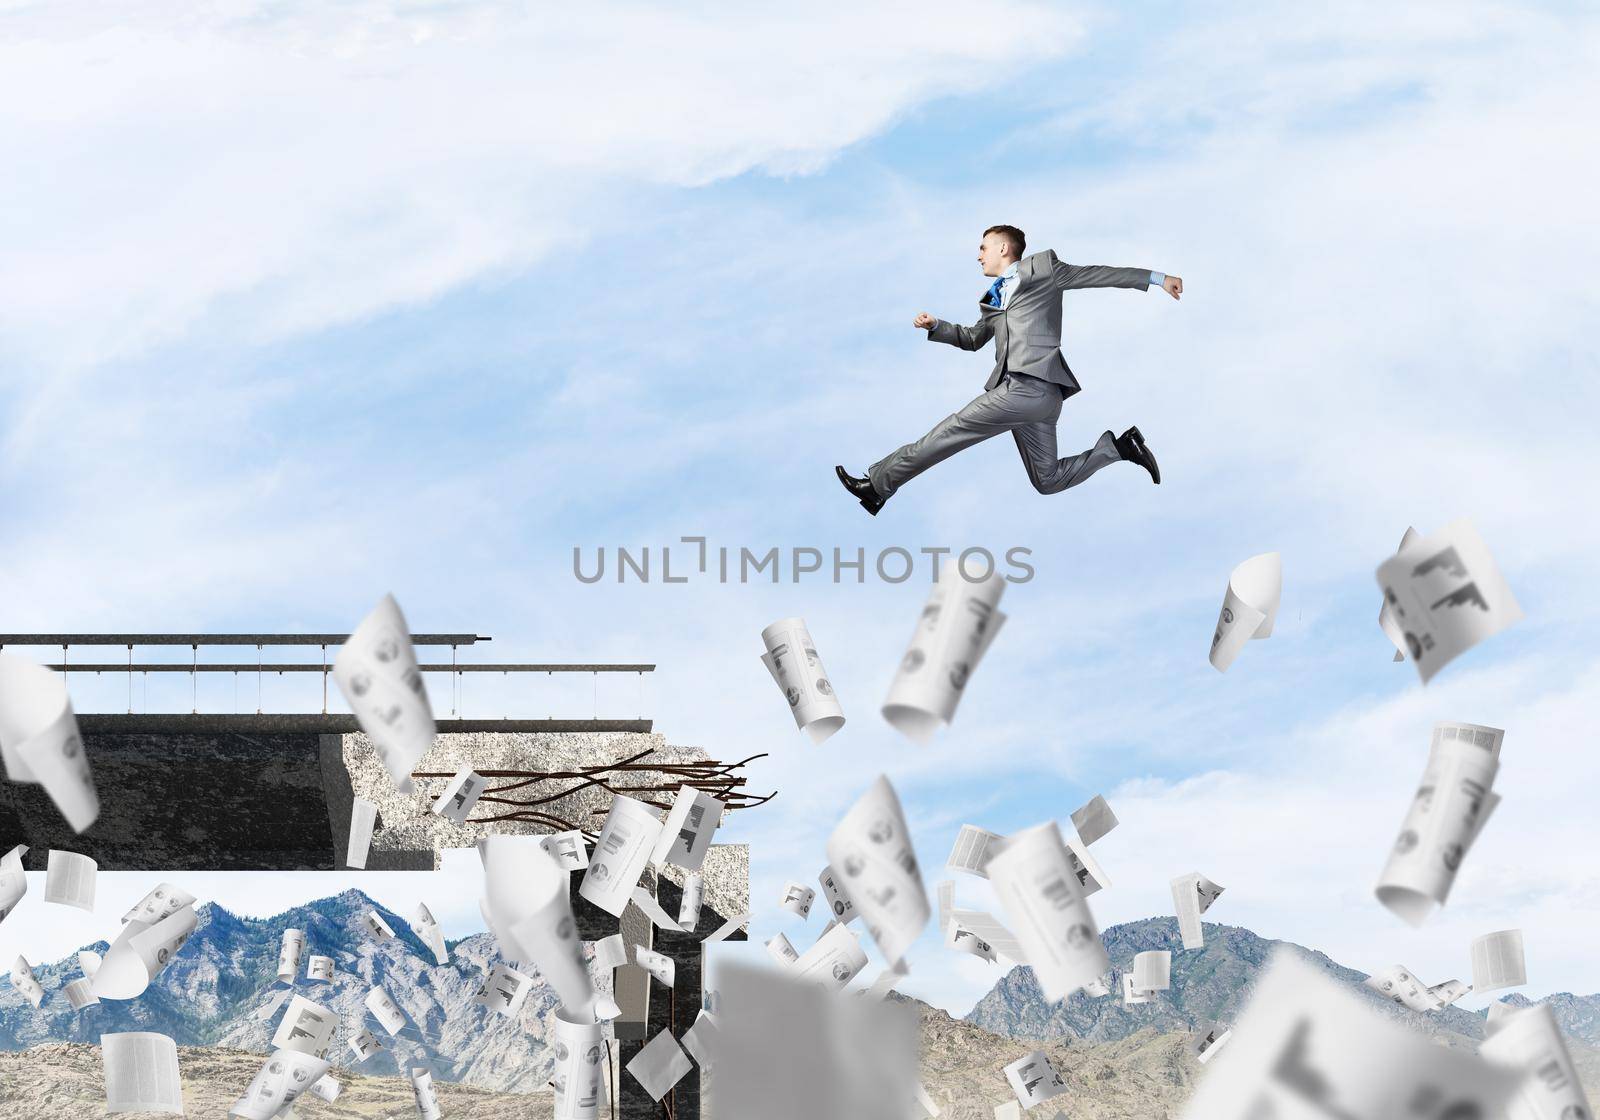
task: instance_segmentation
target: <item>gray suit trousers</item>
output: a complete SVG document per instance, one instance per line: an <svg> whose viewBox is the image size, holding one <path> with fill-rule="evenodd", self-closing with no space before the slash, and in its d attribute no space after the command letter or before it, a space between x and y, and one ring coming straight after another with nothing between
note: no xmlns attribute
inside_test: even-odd
<svg viewBox="0 0 1600 1120"><path fill-rule="evenodd" d="M1105 466L1121 459L1111 431L1106 431L1091 449L1067 458L1057 458L1056 422L1064 402L1058 386L1028 375L1007 373L996 386L935 425L925 436L894 451L870 467L867 474L877 492L886 498L915 476L965 448L1008 430L1012 433L1033 486L1043 494L1055 493L1079 484Z"/></svg>

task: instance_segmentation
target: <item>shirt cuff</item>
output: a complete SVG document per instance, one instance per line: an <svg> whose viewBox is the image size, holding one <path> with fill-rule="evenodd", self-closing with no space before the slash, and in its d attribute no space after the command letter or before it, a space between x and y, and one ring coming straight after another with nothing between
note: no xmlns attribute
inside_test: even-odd
<svg viewBox="0 0 1600 1120"><path fill-rule="evenodd" d="M1165 274L1153 270L1150 274L1149 284L1154 287L1162 287L1166 278Z"/></svg>

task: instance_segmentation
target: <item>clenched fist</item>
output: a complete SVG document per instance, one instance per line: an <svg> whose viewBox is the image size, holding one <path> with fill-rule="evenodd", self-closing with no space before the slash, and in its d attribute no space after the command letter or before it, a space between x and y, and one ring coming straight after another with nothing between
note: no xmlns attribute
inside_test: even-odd
<svg viewBox="0 0 1600 1120"><path fill-rule="evenodd" d="M925 312L921 312L916 315L913 322L914 327L925 329L932 329L939 321L936 317L932 316Z"/></svg>

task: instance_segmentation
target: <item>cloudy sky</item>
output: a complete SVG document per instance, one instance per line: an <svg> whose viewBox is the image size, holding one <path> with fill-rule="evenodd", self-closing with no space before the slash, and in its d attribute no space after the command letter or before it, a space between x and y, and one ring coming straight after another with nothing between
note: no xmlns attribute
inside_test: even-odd
<svg viewBox="0 0 1600 1120"><path fill-rule="evenodd" d="M733 817L724 835L753 844L757 937L816 935L775 908L784 880L814 878L831 824L880 771L897 784L931 880L963 820L1008 833L1106 793L1123 824L1096 849L1116 886L1093 900L1101 925L1167 912L1169 878L1197 869L1229 888L1209 917L1310 945L1367 972L1400 961L1432 981L1468 974L1468 940L1501 927L1526 931L1531 993L1600 990L1594 810L1600 677L1593 444L1597 229L1591 210L1600 17L1575 6L1353 4L1319 14L1268 5L869 4L779 12L610 5L536 11L518 3L215 4L60 7L0 2L0 143L19 158L0 182L0 571L7 631L340 631L393 590L417 630L489 633L495 660L657 662L644 691L601 692L600 715L650 715L667 738L731 758L769 751L749 777L777 800ZM1095 290L1068 295L1063 348L1086 389L1062 409L1063 452L1136 422L1161 458L1163 486L1121 466L1062 496L1034 494L1009 439L982 444L910 484L873 520L839 490L832 464L861 469L980 392L991 358L928 345L910 323L918 311L970 322L985 284L973 259L980 232L1002 221L1071 262L1135 265L1183 276L1186 295ZM623 583L574 579L573 550L660 549L690 535L733 549L1029 548L1036 577L1005 592L1009 620L947 730L929 747L904 742L876 714L927 592L927 563L910 582ZM1375 569L1410 524L1427 532L1461 516L1476 523L1529 616L1422 687L1376 627ZM1414 931L1376 904L1371 891L1441 718L1505 727L1500 808L1459 878L1448 908ZM479 929L472 861L438 876L184 876L191 891L263 915L355 882L403 914L425 897L456 937ZM852 722L821 748L798 734L759 660L761 627L788 614L806 617ZM1229 569L1268 549L1283 553L1285 595L1276 633L1219 676L1204 656ZM107 932L150 877L107 874L93 920L30 900L0 930L0 956L51 960ZM906 990L964 1013L1000 972L941 950L931 932L914 950ZM590 694L540 682L529 693L468 693L466 714L591 714ZM80 710L120 710L125 698L106 682L74 681ZM316 706L284 686L277 710ZM152 686L150 709L187 703Z"/></svg>

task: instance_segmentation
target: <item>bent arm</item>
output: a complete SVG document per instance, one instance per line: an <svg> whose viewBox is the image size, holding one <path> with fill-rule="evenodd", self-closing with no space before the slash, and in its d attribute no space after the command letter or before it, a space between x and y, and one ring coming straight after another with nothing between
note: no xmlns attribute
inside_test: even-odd
<svg viewBox="0 0 1600 1120"><path fill-rule="evenodd" d="M1105 287L1134 288L1145 290L1153 284L1159 285L1165 277L1146 268L1118 267L1098 265L1076 266L1057 261L1053 269L1053 279L1058 290Z"/></svg>
<svg viewBox="0 0 1600 1120"><path fill-rule="evenodd" d="M987 318L981 318L971 328L939 319L928 332L928 340L956 346L964 350L973 351L983 347L993 336L993 329Z"/></svg>

